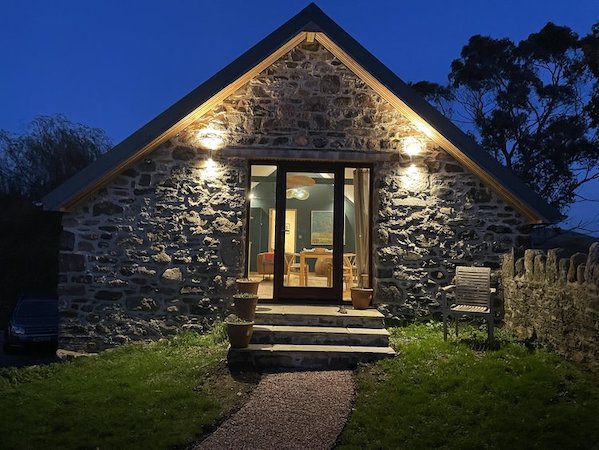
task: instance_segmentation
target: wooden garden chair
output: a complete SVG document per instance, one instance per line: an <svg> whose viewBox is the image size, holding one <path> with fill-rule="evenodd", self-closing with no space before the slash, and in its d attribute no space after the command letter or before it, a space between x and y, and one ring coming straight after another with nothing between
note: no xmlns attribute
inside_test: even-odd
<svg viewBox="0 0 599 450"><path fill-rule="evenodd" d="M458 333L458 317L467 316L482 317L486 320L487 324L489 342L493 342L493 331L494 311L491 296L496 290L490 287L490 268L482 267L470 267L458 266L456 269L455 284L440 288L443 317L444 333L444 340L447 340L448 329L447 322L450 317L455 317L456 337ZM447 300L447 292L454 291L454 298L450 304Z"/></svg>

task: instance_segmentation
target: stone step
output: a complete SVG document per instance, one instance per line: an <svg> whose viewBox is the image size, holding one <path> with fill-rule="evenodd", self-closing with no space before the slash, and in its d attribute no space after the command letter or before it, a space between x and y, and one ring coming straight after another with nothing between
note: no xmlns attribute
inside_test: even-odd
<svg viewBox="0 0 599 450"><path fill-rule="evenodd" d="M356 310L351 307L341 307L337 305L287 305L259 303L256 309L256 313L255 324L260 325L312 326L330 327L357 328L384 328L384 317L377 309Z"/></svg>
<svg viewBox="0 0 599 450"><path fill-rule="evenodd" d="M251 342L258 344L291 344L324 345L362 346L381 347L388 347L389 343L389 332L383 328L364 328L342 327L310 326L264 325L254 325L252 338Z"/></svg>
<svg viewBox="0 0 599 450"><path fill-rule="evenodd" d="M328 345L303 345L281 344L251 344L245 349L229 348L228 357L228 362L232 367L240 366L244 367L267 368L273 367L282 368L321 369L337 369L354 368L359 363L373 362L388 357L395 357L395 351L390 347L350 346Z"/></svg>

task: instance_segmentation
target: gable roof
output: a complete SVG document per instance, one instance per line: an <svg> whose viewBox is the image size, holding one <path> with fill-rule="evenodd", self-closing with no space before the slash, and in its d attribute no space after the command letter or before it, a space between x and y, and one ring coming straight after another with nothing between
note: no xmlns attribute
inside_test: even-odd
<svg viewBox="0 0 599 450"><path fill-rule="evenodd" d="M67 210L107 182L126 167L189 124L261 71L304 40L317 40L383 97L410 119L430 138L483 180L509 204L514 206L532 223L555 222L561 219L559 211L546 203L540 196L527 186L512 172L503 166L476 144L473 140L433 107L325 14L312 2L299 13L194 90L124 140L89 166L82 170L43 198L44 208L50 210Z"/></svg>

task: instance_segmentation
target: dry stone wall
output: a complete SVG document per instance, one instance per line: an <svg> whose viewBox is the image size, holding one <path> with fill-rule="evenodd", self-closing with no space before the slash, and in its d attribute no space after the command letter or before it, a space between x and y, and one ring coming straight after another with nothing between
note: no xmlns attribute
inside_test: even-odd
<svg viewBox="0 0 599 450"><path fill-rule="evenodd" d="M523 257L515 258L513 251L504 256L502 266L502 280L505 304L505 324L521 339L536 339L552 347L560 354L575 361L585 363L595 370L599 370L599 241L590 246L588 254L577 253L568 258L560 258L561 249L548 250L546 255L542 250L526 250Z"/></svg>
<svg viewBox="0 0 599 450"><path fill-rule="evenodd" d="M377 163L374 167L374 282L378 307L396 323L427 318L435 313L434 283L449 284L456 264L499 265L499 255L513 246L522 245L527 232L524 219L430 140L317 42L298 46L184 130L124 172L64 217L60 283L62 318L62 346L95 350L132 340L153 339L187 328L203 329L224 314L236 276L242 275L246 217L247 160L215 156L215 167L207 164L208 153L201 148L198 138L205 130L221 136L226 148L277 149L398 152L407 136L418 137L426 147L420 157L395 163Z"/></svg>

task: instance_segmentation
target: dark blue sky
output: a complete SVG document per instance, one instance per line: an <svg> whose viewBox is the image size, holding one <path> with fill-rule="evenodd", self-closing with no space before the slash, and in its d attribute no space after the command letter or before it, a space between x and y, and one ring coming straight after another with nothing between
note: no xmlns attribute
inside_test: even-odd
<svg viewBox="0 0 599 450"><path fill-rule="evenodd" d="M0 5L0 128L18 133L36 115L63 113L71 120L104 129L116 144L227 64L306 6L309 1L283 0L190 1L186 0L155 1L97 0L1 0ZM445 82L450 64L471 35L480 34L519 40L538 30L548 21L568 26L580 34L588 33L592 24L599 21L599 0L511 0L345 1L322 0L316 3L342 27L406 81L429 80ZM587 205L573 208L575 219L594 220L594 228L599 229L599 215Z"/></svg>

